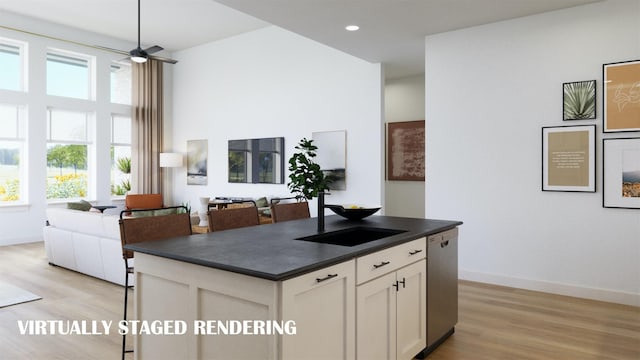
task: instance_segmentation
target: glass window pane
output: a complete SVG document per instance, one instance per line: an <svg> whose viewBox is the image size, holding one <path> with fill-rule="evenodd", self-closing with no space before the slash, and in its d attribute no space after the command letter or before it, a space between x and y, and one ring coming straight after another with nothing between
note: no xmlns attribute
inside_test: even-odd
<svg viewBox="0 0 640 360"><path fill-rule="evenodd" d="M54 53L47 53L47 94L61 96L84 99L89 99L90 80L89 61L86 59Z"/></svg>
<svg viewBox="0 0 640 360"><path fill-rule="evenodd" d="M20 165L22 142L0 141L0 204L8 202L20 201L20 175L21 174Z"/></svg>
<svg viewBox="0 0 640 360"><path fill-rule="evenodd" d="M0 104L0 138L19 138L18 125L18 109L16 106L4 105Z"/></svg>
<svg viewBox="0 0 640 360"><path fill-rule="evenodd" d="M47 121L49 140L54 141L87 141L87 113L49 109L49 121Z"/></svg>
<svg viewBox="0 0 640 360"><path fill-rule="evenodd" d="M131 92L132 88L131 77L131 66L127 64L115 63L111 65L111 102L116 103L130 105L131 103Z"/></svg>
<svg viewBox="0 0 640 360"><path fill-rule="evenodd" d="M88 192L87 153L88 149L88 145L66 144L47 144L47 180L46 199L53 199L80 198L87 196Z"/></svg>
<svg viewBox="0 0 640 360"><path fill-rule="evenodd" d="M21 48L17 46L1 43L0 44L0 88L9 90L20 91L22 90L22 86L21 82L22 74Z"/></svg>
<svg viewBox="0 0 640 360"><path fill-rule="evenodd" d="M112 130L112 143L123 144L131 144L131 121L130 117L123 116L117 115L113 115L112 118L113 123Z"/></svg>
<svg viewBox="0 0 640 360"><path fill-rule="evenodd" d="M130 180L131 164L131 146L111 146L112 161L111 174L111 194L115 196L121 196L126 194L131 188Z"/></svg>

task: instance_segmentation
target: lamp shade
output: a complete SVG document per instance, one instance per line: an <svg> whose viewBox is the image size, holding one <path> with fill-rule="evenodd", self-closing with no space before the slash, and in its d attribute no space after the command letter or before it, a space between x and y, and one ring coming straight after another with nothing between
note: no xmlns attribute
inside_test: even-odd
<svg viewBox="0 0 640 360"><path fill-rule="evenodd" d="M170 167L168 168L177 167L182 167L183 165L183 155L179 153L160 153L160 157L159 161L160 167Z"/></svg>

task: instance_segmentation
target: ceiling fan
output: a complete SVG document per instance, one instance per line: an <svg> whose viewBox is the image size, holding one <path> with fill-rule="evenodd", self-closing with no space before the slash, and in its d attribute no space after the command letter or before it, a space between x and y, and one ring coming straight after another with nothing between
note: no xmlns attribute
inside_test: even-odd
<svg viewBox="0 0 640 360"><path fill-rule="evenodd" d="M172 59L151 54L164 50L163 48L157 45L152 46L146 49L141 49L140 32L140 0L138 0L138 43L137 47L129 52L111 48L106 47L98 46L97 47L108 50L125 55L127 55L130 60L137 63L145 63L148 59L152 59L172 64L176 64L177 60Z"/></svg>

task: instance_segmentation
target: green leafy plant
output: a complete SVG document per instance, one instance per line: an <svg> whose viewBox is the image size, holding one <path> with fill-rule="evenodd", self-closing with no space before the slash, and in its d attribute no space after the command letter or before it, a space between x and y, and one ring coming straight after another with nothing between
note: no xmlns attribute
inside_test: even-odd
<svg viewBox="0 0 640 360"><path fill-rule="evenodd" d="M127 157L121 157L123 158L118 158L116 162L116 165L119 171L125 174L130 174L131 172L131 158Z"/></svg>
<svg viewBox="0 0 640 360"><path fill-rule="evenodd" d="M580 81L582 82L564 83L564 97L563 101L564 113L564 120L595 119L596 97L595 81Z"/></svg>
<svg viewBox="0 0 640 360"><path fill-rule="evenodd" d="M180 205L185 207L187 211L187 213L191 214L191 209L190 202L188 201L184 202L183 201ZM181 209L178 209L178 213L181 213L185 210Z"/></svg>
<svg viewBox="0 0 640 360"><path fill-rule="evenodd" d="M316 157L317 147L311 143L314 141L303 138L295 148L300 151L295 153L288 161L290 174L289 175L290 182L287 183L288 188L299 197L303 197L309 200L318 196L318 193L329 189L329 181L324 175L319 165L312 160Z"/></svg>

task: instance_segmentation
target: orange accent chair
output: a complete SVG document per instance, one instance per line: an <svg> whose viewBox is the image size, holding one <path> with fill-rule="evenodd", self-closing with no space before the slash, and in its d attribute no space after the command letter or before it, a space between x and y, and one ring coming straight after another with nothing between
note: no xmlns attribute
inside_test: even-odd
<svg viewBox="0 0 640 360"><path fill-rule="evenodd" d="M127 194L125 198L125 210L140 209L155 209L163 207L163 203L162 194Z"/></svg>

